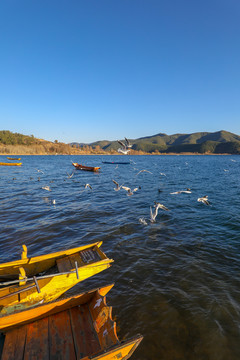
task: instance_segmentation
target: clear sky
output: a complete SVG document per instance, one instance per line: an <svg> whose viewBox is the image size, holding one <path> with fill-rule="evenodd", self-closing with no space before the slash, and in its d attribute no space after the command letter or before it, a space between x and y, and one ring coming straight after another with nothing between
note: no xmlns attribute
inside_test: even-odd
<svg viewBox="0 0 240 360"><path fill-rule="evenodd" d="M52 141L56 140L66 142L91 142L104 139L113 140L126 137L132 139L164 132L168 134L226 130L240 135L240 0L31 0L0 0L0 130L8 130Z"/></svg>

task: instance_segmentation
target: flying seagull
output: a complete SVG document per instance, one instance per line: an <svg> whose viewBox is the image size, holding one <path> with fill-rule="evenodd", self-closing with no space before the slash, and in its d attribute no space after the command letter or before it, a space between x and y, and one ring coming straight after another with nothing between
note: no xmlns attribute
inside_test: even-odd
<svg viewBox="0 0 240 360"><path fill-rule="evenodd" d="M130 150L128 149L123 149L119 148L118 151L120 153L124 153L122 154L127 155Z"/></svg>
<svg viewBox="0 0 240 360"><path fill-rule="evenodd" d="M158 209L162 209L166 211L170 211L167 207L162 204L158 202L154 201L154 205L155 203L154 207L158 210Z"/></svg>
<svg viewBox="0 0 240 360"><path fill-rule="evenodd" d="M118 140L117 141L122 147L123 148L119 148L118 151L119 153L123 153L123 154L127 155L130 150L128 149L132 147L132 145L130 145L129 141L125 138L126 143L124 144L122 141Z"/></svg>
<svg viewBox="0 0 240 360"><path fill-rule="evenodd" d="M137 187L132 190L128 187L124 186L121 187L128 192L127 196L129 196L133 195L133 193L137 191L140 187Z"/></svg>
<svg viewBox="0 0 240 360"><path fill-rule="evenodd" d="M92 189L91 185L87 183L87 184L84 185L85 190L86 189L88 188Z"/></svg>
<svg viewBox="0 0 240 360"><path fill-rule="evenodd" d="M126 146L127 148L131 148L132 146L132 144L130 144L129 140L125 137Z"/></svg>
<svg viewBox="0 0 240 360"><path fill-rule="evenodd" d="M73 170L72 174L69 174L67 171L68 178L70 178L74 175L74 171Z"/></svg>
<svg viewBox="0 0 240 360"><path fill-rule="evenodd" d="M116 186L116 188L114 188L115 191L119 191L121 189L122 185L120 186L116 181L112 179L113 182Z"/></svg>
<svg viewBox="0 0 240 360"><path fill-rule="evenodd" d="M136 176L143 172L146 172L151 174L153 173L147 170L143 170L145 169L141 170L136 174Z"/></svg>
<svg viewBox="0 0 240 360"><path fill-rule="evenodd" d="M145 219L143 218L139 218L139 222L144 225L147 225L147 223Z"/></svg>
<svg viewBox="0 0 240 360"><path fill-rule="evenodd" d="M197 199L198 202L201 202L207 205L211 205L210 204L208 200L208 196L204 196Z"/></svg>

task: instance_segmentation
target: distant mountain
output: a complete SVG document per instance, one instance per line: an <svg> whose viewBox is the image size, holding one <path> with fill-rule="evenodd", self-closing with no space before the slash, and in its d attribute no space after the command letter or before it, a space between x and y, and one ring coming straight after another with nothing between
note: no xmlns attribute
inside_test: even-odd
<svg viewBox="0 0 240 360"><path fill-rule="evenodd" d="M133 144L132 149L137 151L141 151L151 153L155 152L166 153L219 153L240 154L240 136L223 130L211 133L209 132L200 132L188 134L179 134L169 135L162 133L157 134L152 136L148 136L136 139L128 139ZM94 148L97 146L106 151L117 150L120 146L117 141L112 141L104 140L87 144ZM84 144L79 144L80 146Z"/></svg>

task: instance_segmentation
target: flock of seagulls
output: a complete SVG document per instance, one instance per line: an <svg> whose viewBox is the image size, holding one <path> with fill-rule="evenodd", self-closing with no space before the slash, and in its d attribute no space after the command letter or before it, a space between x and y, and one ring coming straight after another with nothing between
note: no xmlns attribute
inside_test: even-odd
<svg viewBox="0 0 240 360"><path fill-rule="evenodd" d="M126 155L127 155L131 148L132 148L132 143L131 145L129 141L125 136L125 143L121 142L123 141L117 140L117 141L121 146L122 147L118 149L118 152L123 154Z"/></svg>
<svg viewBox="0 0 240 360"><path fill-rule="evenodd" d="M154 205L150 207L150 215L149 219L150 223L155 223L160 210L167 211L171 211L167 207L159 202L154 201ZM139 190L142 186L138 186L132 189L130 187L123 184L120 185L116 180L112 179L112 181L115 185L114 190L117 192L122 189L126 191L126 196L131 196ZM132 146L126 137L124 142L117 140L121 147L117 151L124 154L128 154ZM171 195L188 194L192 194L192 190L189 188L185 188L187 189L171 192L170 193ZM197 198L197 201L204 204L209 206L210 204L209 200L207 195ZM137 176L142 173L146 173L153 174L151 171L144 169L140 170L135 176ZM139 222L144 225L148 224L147 220L144 217L139 218ZM84 185L84 189L88 189L92 190L92 186L88 183ZM75 172L75 169L71 174L67 173L68 179L72 178ZM52 191L49 186L43 186L42 189L48 191ZM37 172L44 174L43 170L36 169ZM162 176L166 176L166 173L158 173ZM52 204L56 204L56 200L52 200ZM162 192L159 188L159 193ZM137 171L138 169L133 168Z"/></svg>

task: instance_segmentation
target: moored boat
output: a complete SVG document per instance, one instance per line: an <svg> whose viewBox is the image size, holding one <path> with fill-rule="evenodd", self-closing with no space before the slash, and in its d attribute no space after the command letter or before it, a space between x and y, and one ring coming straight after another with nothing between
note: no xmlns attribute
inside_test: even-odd
<svg viewBox="0 0 240 360"><path fill-rule="evenodd" d="M90 360L103 360L128 359L140 343L143 337L138 335L128 340L119 341L116 330L116 324L112 319L112 308L107 306L106 299L106 295L114 285L112 284L107 286L85 292L71 297L45 304L11 315L0 318L0 330L4 334L2 355L1 359L7 360L25 359L27 358L43 360L51 358L53 359Z"/></svg>
<svg viewBox="0 0 240 360"><path fill-rule="evenodd" d="M7 159L12 160L21 160L21 158L17 158L7 157Z"/></svg>
<svg viewBox="0 0 240 360"><path fill-rule="evenodd" d="M130 162L128 161L124 162L116 161L102 161L102 163L107 164L130 164Z"/></svg>
<svg viewBox="0 0 240 360"><path fill-rule="evenodd" d="M21 163L6 163L0 162L0 166L20 166L23 164Z"/></svg>
<svg viewBox="0 0 240 360"><path fill-rule="evenodd" d="M99 248L103 242L99 242L92 244L79 247L63 251L27 258L27 249L24 244L21 260L0 264L0 297L0 314L13 313L17 311L36 304L40 302L46 302L53 301L69 289L78 283L110 267L113 260L108 258Z"/></svg>
<svg viewBox="0 0 240 360"><path fill-rule="evenodd" d="M78 170L92 171L95 172L99 171L100 167L93 167L87 166L77 163L72 163L73 166Z"/></svg>

